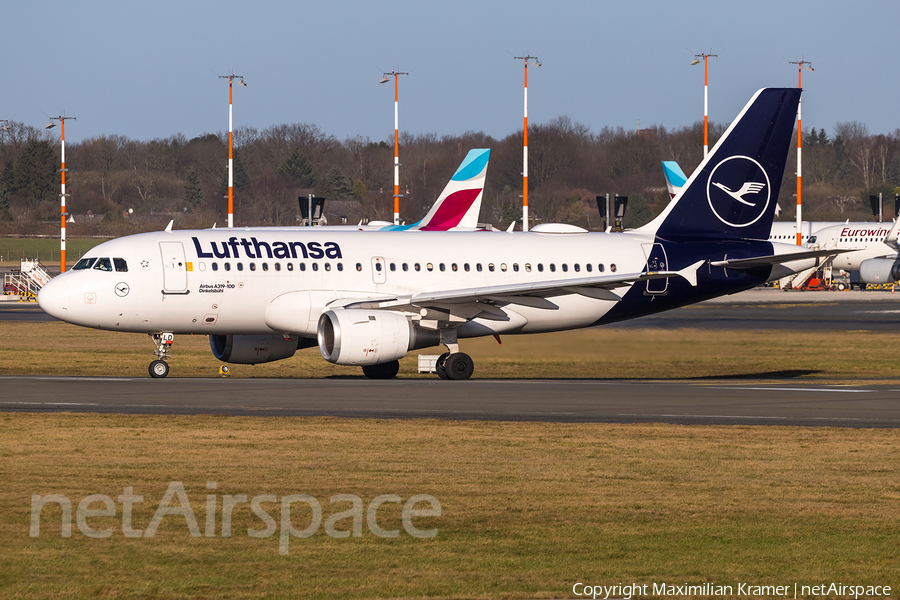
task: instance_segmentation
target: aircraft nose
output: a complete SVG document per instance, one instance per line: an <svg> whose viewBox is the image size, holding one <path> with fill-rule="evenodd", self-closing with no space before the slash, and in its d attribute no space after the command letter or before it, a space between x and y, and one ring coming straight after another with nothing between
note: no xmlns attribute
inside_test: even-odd
<svg viewBox="0 0 900 600"><path fill-rule="evenodd" d="M37 300L40 307L44 312L57 319L65 321L67 315L69 300L69 295L66 283L55 278L42 287L38 294Z"/></svg>

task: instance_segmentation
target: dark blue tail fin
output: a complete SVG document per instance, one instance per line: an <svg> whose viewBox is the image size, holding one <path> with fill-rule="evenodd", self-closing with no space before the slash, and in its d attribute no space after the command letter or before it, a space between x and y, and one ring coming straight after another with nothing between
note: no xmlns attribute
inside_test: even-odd
<svg viewBox="0 0 900 600"><path fill-rule="evenodd" d="M755 239L764 240L769 236L793 131L801 91L797 88L779 89L758 90L706 158L691 176L680 193L660 216L639 231L656 231L657 237L671 240L702 237Z"/></svg>

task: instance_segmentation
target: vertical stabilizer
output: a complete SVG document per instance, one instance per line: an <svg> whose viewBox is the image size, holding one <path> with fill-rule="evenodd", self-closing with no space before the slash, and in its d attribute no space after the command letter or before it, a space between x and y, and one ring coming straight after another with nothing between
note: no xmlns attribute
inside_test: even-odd
<svg viewBox="0 0 900 600"><path fill-rule="evenodd" d="M663 169L670 198L674 198L681 190L688 179L676 161L662 161Z"/></svg>
<svg viewBox="0 0 900 600"><path fill-rule="evenodd" d="M680 194L655 220L639 229L663 239L704 238L736 238L766 240L770 232L791 140L801 91L796 88L758 90L709 154L686 182Z"/></svg>
<svg viewBox="0 0 900 600"><path fill-rule="evenodd" d="M427 231L438 231L447 230L455 227L476 228L479 215L490 152L490 149L472 149L467 155L429 212L414 228Z"/></svg>

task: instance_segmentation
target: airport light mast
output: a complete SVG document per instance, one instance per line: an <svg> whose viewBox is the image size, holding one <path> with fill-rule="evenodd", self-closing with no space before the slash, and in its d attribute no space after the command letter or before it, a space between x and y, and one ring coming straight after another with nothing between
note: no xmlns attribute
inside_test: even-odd
<svg viewBox="0 0 900 600"><path fill-rule="evenodd" d="M228 161L228 228L233 228L233 111L232 96L233 82L236 78L239 84L245 87L248 87L242 76L233 74L219 77L229 80L229 120L228 143L229 152Z"/></svg>
<svg viewBox="0 0 900 600"><path fill-rule="evenodd" d="M383 73L383 76L379 83L386 83L390 81L389 76L393 76L394 80L395 101L394 104L395 128L394 133L394 192L393 196L394 202L394 217L393 221L395 225L400 225L399 208L400 189L399 184L399 124L398 95L398 79L400 75L409 75L409 72L398 72L393 70L388 73Z"/></svg>
<svg viewBox="0 0 900 600"><path fill-rule="evenodd" d="M708 66L708 58L713 57L719 57L716 55L702 53L695 55L694 60L689 64L694 65L699 64L702 57L704 65L704 158L706 158L708 151Z"/></svg>
<svg viewBox="0 0 900 600"><path fill-rule="evenodd" d="M527 110L528 106L527 95L527 73L529 59L533 65L539 67L542 65L536 56L527 55L529 56L513 57L517 60L523 60L524 64L524 122L523 155L523 224L523 231L528 231L529 228L528 223L529 220L528 209L528 127Z"/></svg>
<svg viewBox="0 0 900 600"><path fill-rule="evenodd" d="M797 127L797 187L796 196L797 200L796 211L796 245L800 246L802 243L802 232L801 228L802 218L802 205L801 201L802 185L801 152L802 146L801 107L802 99L798 102ZM802 89L802 71L805 69L810 71L814 71L810 61L801 60L799 61L789 61L789 64L793 64L798 65L798 88Z"/></svg>
<svg viewBox="0 0 900 600"><path fill-rule="evenodd" d="M66 205L66 175L67 170L65 166L65 120L75 120L75 117L57 116L59 117L51 117L49 122L44 129L51 129L56 126L53 120L58 120L61 125L61 189L60 196L61 212L60 265L61 273L66 271L66 222L67 218Z"/></svg>

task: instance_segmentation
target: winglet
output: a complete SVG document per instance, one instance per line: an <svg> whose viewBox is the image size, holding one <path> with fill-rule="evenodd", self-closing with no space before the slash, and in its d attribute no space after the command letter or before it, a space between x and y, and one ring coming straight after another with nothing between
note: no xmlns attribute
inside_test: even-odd
<svg viewBox="0 0 900 600"><path fill-rule="evenodd" d="M174 222L174 220L170 220L164 231L170 233L171 233Z"/></svg>
<svg viewBox="0 0 900 600"><path fill-rule="evenodd" d="M701 260L681 270L677 271L677 274L685 279L694 287L698 286L697 277L697 272L699 268L705 261Z"/></svg>
<svg viewBox="0 0 900 600"><path fill-rule="evenodd" d="M512 221L506 231L507 232L513 232L516 224L516 221Z"/></svg>

